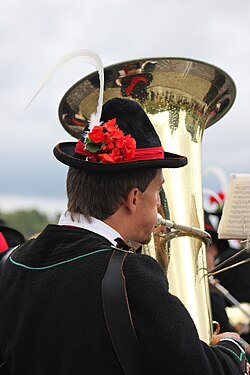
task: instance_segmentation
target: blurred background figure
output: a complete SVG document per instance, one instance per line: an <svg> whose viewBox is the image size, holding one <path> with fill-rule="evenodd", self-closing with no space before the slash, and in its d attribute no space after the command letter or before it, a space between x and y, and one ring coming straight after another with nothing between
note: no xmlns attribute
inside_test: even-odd
<svg viewBox="0 0 250 375"><path fill-rule="evenodd" d="M220 332L235 331L241 335L241 337L249 343L250 341L250 300L249 296L250 292L250 262L234 268L229 269L216 275L216 279L210 276L210 293L212 313L213 320L219 322L220 326ZM205 212L205 230L211 235L212 241L212 245L207 251L207 261L208 271L211 271L216 266L240 250L240 248L232 247L235 243L227 240L218 238L217 230L219 221L215 214ZM243 253L243 254L229 262L225 266L236 263L244 258L249 257L249 254ZM250 351L248 355L250 358Z"/></svg>
<svg viewBox="0 0 250 375"><path fill-rule="evenodd" d="M214 282L218 282L218 280L210 279L210 294L212 314L213 320L219 322L220 326L220 331L223 332L231 331L235 331L235 328L230 324L228 316L226 312L227 301L218 291L215 286ZM229 246L228 240L219 240L218 236L212 223L210 219L211 215L205 211L205 230L210 234L212 239L212 243L209 249L207 249L207 263L208 271L210 271L215 267L217 258L219 253L219 247L226 250Z"/></svg>
<svg viewBox="0 0 250 375"><path fill-rule="evenodd" d="M209 232L212 237L213 244L209 252L208 256L215 256L214 261L215 263L210 269L221 264L226 261L225 268L239 262L247 262L234 268L229 269L223 272L216 274L216 278L224 288L226 288L231 295L250 313L250 264L249 260L250 254L245 251L231 260L228 259L236 255L242 248L240 241L232 239L224 240L219 240L217 232L219 223L221 219L224 205L227 196L227 192L229 181L228 177L223 170L215 166L212 166L206 170L206 174L213 174L219 182L219 188L217 192L210 189L204 189L205 225L205 230ZM235 324L235 309L228 307L227 312L230 317L230 321ZM243 323L241 329L239 324L236 330L244 329L245 319L238 318ZM248 342L250 338L250 335L248 334ZM247 329L249 331L249 322ZM240 310L238 315L240 318Z"/></svg>
<svg viewBox="0 0 250 375"><path fill-rule="evenodd" d="M0 219L0 253L3 252L9 248L13 247L22 243L25 242L25 238L22 233L21 233L17 230L13 228L8 226L6 222L4 220Z"/></svg>

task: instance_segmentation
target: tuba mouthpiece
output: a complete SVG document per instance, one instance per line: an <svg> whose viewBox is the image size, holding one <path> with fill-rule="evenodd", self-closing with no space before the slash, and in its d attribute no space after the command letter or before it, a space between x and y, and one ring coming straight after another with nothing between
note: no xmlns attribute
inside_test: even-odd
<svg viewBox="0 0 250 375"><path fill-rule="evenodd" d="M174 226L174 222L170 220L164 219L160 213L157 213L156 227L157 226L163 225L169 228L173 228Z"/></svg>

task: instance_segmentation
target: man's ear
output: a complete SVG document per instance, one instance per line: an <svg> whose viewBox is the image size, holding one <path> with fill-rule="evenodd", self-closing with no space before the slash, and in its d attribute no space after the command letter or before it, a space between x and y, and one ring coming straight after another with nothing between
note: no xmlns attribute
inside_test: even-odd
<svg viewBox="0 0 250 375"><path fill-rule="evenodd" d="M125 200L125 205L129 210L132 213L136 211L138 203L138 199L139 199L140 192L138 188L133 188L128 194L126 199Z"/></svg>

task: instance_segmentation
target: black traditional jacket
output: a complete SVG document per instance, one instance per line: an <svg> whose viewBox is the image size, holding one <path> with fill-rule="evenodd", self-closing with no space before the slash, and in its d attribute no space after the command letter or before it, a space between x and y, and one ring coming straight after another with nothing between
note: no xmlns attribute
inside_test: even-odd
<svg viewBox="0 0 250 375"><path fill-rule="evenodd" d="M14 251L2 269L0 280L0 361L5 361L11 375L83 375L124 374L114 351L105 322L102 304L101 285L112 251L110 242L103 237L84 229L62 226L50 225L35 239L29 241ZM211 347L199 340L195 326L188 312L178 298L168 293L168 283L165 275L158 263L148 255L130 254L126 257L124 268L128 298L134 326L139 341L141 353L142 373L177 375L241 374L239 357L225 343Z"/></svg>

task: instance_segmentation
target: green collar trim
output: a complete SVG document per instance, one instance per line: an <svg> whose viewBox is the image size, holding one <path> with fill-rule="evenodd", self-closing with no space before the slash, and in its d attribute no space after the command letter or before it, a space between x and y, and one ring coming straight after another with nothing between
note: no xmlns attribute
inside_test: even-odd
<svg viewBox="0 0 250 375"><path fill-rule="evenodd" d="M98 250L85 254L79 256L63 261L50 265L42 267L31 267L26 265L22 263L16 262L10 255L10 260L14 265L25 268L31 270L35 270L39 271L40 270L44 270L52 268L58 266L74 261L91 255L107 251L113 250L112 248L108 248L106 249L102 249Z"/></svg>
<svg viewBox="0 0 250 375"><path fill-rule="evenodd" d="M236 355L238 354L236 353L232 350L227 347L226 347L222 345L216 344L215 347L219 347L224 349L232 353L233 354L242 362L243 358L244 360L246 356L245 353L244 349L242 347L242 352L241 350L240 355Z"/></svg>

